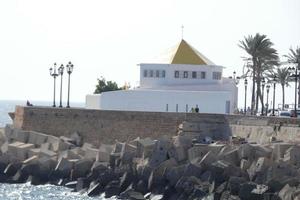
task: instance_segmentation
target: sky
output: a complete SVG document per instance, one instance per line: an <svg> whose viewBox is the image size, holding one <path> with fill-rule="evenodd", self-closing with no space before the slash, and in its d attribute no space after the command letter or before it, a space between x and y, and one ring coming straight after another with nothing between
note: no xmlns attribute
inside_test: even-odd
<svg viewBox="0 0 300 200"><path fill-rule="evenodd" d="M128 82L133 86L138 85L139 77L139 63L144 63L169 48L181 41L181 26L184 26L183 38L190 44L216 64L224 66L224 76L231 76L234 70L240 76L244 63L241 57L247 55L237 45L246 36L258 33L267 35L273 43L280 56L288 53L290 47L300 46L300 0L294 0L179 0L112 0L106 1L99 0L0 0L0 99L53 101L53 79L49 74L49 69L54 63L66 65L70 60L74 65L74 70L71 76L71 101L85 102L85 95L93 93L98 78L103 77L107 80L116 81L120 86ZM244 84L239 84L239 108L243 105ZM293 103L293 87L289 87L287 91L286 103ZM65 101L67 94L67 75L63 76L63 98ZM277 103L281 103L281 89L277 86L276 95ZM248 87L250 94L251 86Z"/></svg>

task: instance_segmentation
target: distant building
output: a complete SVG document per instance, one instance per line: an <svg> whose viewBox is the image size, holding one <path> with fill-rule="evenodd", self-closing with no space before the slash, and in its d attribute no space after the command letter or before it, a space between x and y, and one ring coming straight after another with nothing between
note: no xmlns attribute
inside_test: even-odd
<svg viewBox="0 0 300 200"><path fill-rule="evenodd" d="M222 77L223 67L215 64L191 46L185 40L181 40L181 42L174 48L170 50L164 58L166 58L163 62L157 63L143 63L139 64L140 68L140 86L134 89L117 91L105 92L101 94L86 95L86 108L94 109L115 110L142 111L173 112L189 112L197 107L200 113L233 113L237 105L237 87L232 79Z"/></svg>

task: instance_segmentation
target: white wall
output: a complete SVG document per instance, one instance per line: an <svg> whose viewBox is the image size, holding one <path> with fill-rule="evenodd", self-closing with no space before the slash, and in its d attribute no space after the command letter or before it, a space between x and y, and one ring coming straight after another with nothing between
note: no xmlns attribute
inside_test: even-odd
<svg viewBox="0 0 300 200"><path fill-rule="evenodd" d="M178 106L178 112L186 112L186 103L188 106L188 110L198 105L200 112L205 113L225 113L225 105L226 101L230 101L231 107L230 113L234 112L233 111L233 105L235 100L231 91L213 91L215 92L207 91L172 91L150 90L127 90L123 91L115 91L102 93L101 95L87 95L86 100L86 107L88 108L110 110L120 110L143 111L149 111L166 112L166 106L168 103L168 112L176 112L176 103ZM97 100L98 102L98 108L97 105Z"/></svg>
<svg viewBox="0 0 300 200"><path fill-rule="evenodd" d="M212 72L221 72L222 74L223 68L224 67L213 65L197 65L177 64L140 64L140 87L143 88L148 88L155 87L161 85L183 85L196 84L217 83L215 84L222 82L222 78L221 80L213 80L212 77ZM191 74L189 74L190 78L175 78L174 76L174 72L177 71L186 71L190 72L194 71L199 72L203 71L206 72L206 78L204 79L196 78L198 79L193 79L191 78ZM165 70L166 74L165 78L159 78L155 77L155 70ZM144 77L144 70L154 70L154 77Z"/></svg>
<svg viewBox="0 0 300 200"><path fill-rule="evenodd" d="M93 109L99 109L100 107L100 103L101 95L99 94L93 94L91 95L86 95L86 108Z"/></svg>

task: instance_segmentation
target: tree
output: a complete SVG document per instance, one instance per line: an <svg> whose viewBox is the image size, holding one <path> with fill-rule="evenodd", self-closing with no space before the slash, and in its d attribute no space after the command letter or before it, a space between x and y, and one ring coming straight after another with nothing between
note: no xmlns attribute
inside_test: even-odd
<svg viewBox="0 0 300 200"><path fill-rule="evenodd" d="M244 41L240 41L238 46L246 51L246 53L250 55L250 58L252 62L252 65L249 64L252 75L252 87L251 110L252 115L257 112L258 106L258 99L259 97L264 108L261 92L260 85L261 87L261 82L264 73L278 63L278 57L277 52L273 47L272 49L273 43L267 37L266 35L260 35L258 32L254 37L250 34L248 37L244 37Z"/></svg>
<svg viewBox="0 0 300 200"><path fill-rule="evenodd" d="M96 79L98 80L98 84L96 86L96 90L95 88L94 94L99 94L103 92L119 90L123 89L121 88L119 88L116 82L110 81L106 81L102 76L100 79Z"/></svg>
<svg viewBox="0 0 300 200"><path fill-rule="evenodd" d="M292 50L294 49L290 48L290 53L287 55L284 56L288 58L288 62L293 63L297 65L296 68L297 66L299 70L300 68L300 48L298 47L297 46L296 50ZM298 90L298 106L299 108L300 96L300 85L299 83Z"/></svg>
<svg viewBox="0 0 300 200"><path fill-rule="evenodd" d="M290 75L289 71L287 67L283 68L279 68L279 66L276 70L274 75L277 77L278 83L280 83L280 84L282 88L282 102L283 108L284 110L285 100L285 89L286 85L287 87L289 86L288 82L291 81L290 76Z"/></svg>

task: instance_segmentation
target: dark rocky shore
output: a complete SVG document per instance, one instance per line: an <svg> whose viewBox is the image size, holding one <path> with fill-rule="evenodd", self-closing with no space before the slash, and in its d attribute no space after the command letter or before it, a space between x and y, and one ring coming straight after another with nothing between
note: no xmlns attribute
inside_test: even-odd
<svg viewBox="0 0 300 200"><path fill-rule="evenodd" d="M170 138L162 138L155 140L148 138L139 138L125 143L117 142L113 145L102 144L98 148L83 141L79 133L74 133L68 137L56 137L32 131L26 131L15 129L8 124L0 135L1 154L0 159L0 181L7 183L22 183L30 181L32 185L37 185L49 183L72 188L78 192L87 193L91 196L97 196L104 192L106 197L116 196L122 199L173 199L192 200L196 199L249 200L267 200L271 199L294 200L300 199L300 145L273 141L266 145L250 144L242 140L223 141L215 142L203 134L195 132L195 124L185 122L181 125L177 136Z"/></svg>

